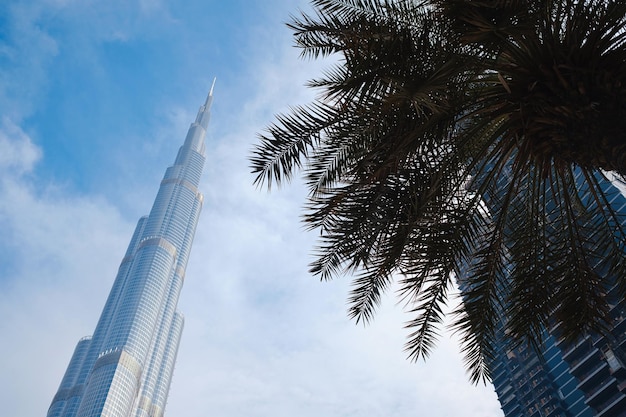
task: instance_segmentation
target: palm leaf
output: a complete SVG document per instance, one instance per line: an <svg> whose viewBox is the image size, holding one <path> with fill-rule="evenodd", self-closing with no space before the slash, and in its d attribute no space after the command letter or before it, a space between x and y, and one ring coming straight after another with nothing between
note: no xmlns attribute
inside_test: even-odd
<svg viewBox="0 0 626 417"><path fill-rule="evenodd" d="M613 207L619 199L602 174L602 170L626 177L626 3L615 0L486 1L442 0L312 0L314 12L294 17L289 25L304 58L338 57L332 66L307 84L320 92L313 103L279 116L262 136L250 159L256 184L270 186L288 181L301 170L310 191L303 222L322 233L310 271L324 280L346 274L355 276L349 300L349 315L357 321L371 321L383 293L398 279L399 295L410 315L407 350L412 359L426 357L438 339L453 278L458 279L463 303L453 313L453 329L461 334L461 346L472 382L488 380L496 343L524 343L539 346L547 328L569 341L593 332L607 332L609 307L626 297L626 208Z"/></svg>

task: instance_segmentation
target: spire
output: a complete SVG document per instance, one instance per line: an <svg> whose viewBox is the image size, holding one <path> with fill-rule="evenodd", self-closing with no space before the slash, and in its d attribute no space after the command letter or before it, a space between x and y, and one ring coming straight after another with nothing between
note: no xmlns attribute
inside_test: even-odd
<svg viewBox="0 0 626 417"><path fill-rule="evenodd" d="M196 119L195 123L199 124L206 130L208 124L210 113L210 109L213 99L213 92L215 84L216 78L214 78L210 89L205 102L199 109Z"/></svg>
<svg viewBox="0 0 626 417"><path fill-rule="evenodd" d="M214 77L211 87L206 100L204 106L206 109L209 109L212 103L213 97L213 92L216 80L216 77Z"/></svg>

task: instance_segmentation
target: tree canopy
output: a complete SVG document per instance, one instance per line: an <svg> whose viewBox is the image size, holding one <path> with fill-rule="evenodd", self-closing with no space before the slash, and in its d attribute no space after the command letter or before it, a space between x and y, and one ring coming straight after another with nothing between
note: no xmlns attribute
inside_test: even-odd
<svg viewBox="0 0 626 417"><path fill-rule="evenodd" d="M487 379L499 321L504 319L507 338L539 344L543 330L550 324L559 324L561 336L573 340L590 331L604 331L609 327L610 291L622 300L626 292L626 238L622 215L610 203L615 190L607 186L606 171L622 178L626 172L626 2L601 0L312 0L313 13L296 15L289 25L304 58L338 57L336 64L308 84L319 91L316 101L278 116L262 136L250 159L257 184L269 188L302 173L309 190L304 222L322 233L310 271L326 280L346 273L354 276L348 314L357 320L371 320L381 295L396 279L410 315L407 349L412 358L426 357L439 337L445 305L455 277L461 280L462 304L454 313L453 328L462 334L462 347L473 382Z"/></svg>

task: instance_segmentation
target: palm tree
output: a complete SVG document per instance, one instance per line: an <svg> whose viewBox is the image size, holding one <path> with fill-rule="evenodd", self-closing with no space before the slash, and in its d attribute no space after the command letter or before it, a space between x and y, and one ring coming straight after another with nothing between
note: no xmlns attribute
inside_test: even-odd
<svg viewBox="0 0 626 417"><path fill-rule="evenodd" d="M321 91L315 102L278 116L255 149L251 161L257 184L272 187L302 172L309 189L305 224L322 232L311 271L325 280L349 272L354 278L348 314L357 320L370 321L382 294L397 279L400 297L414 318L407 324L410 331L407 348L411 358L427 357L436 342L454 277L461 278L462 304L453 314L453 328L461 334L464 356L473 382L490 378L487 363L493 354L495 333L499 318L506 317L506 334L514 341L540 342L543 328L558 323L563 337L573 340L590 331L605 331L609 325L607 292L617 284L620 300L626 293L626 238L622 216L612 208L603 186L606 171L622 179L626 173L626 3L619 0L313 0L314 12L293 18L291 26L304 58L339 57L335 65L308 85Z"/></svg>

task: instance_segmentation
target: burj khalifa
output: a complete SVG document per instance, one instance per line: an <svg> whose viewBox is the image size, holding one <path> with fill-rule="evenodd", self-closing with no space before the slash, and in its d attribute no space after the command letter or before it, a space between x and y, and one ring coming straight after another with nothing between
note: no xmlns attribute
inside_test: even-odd
<svg viewBox="0 0 626 417"><path fill-rule="evenodd" d="M176 309L203 199L198 187L205 160L205 138L213 95L213 85L205 102L200 108L195 121L191 124L184 143L180 148L174 164L167 169L149 215L140 219L134 232L93 335L79 340L58 390L48 410L48 417L159 417L163 415L183 326L183 317Z"/></svg>

